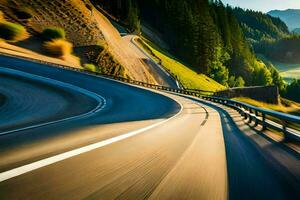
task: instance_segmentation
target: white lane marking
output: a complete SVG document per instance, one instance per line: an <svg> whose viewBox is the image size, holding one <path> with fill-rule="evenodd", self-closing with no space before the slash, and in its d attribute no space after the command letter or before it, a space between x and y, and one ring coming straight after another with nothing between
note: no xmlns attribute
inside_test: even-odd
<svg viewBox="0 0 300 200"><path fill-rule="evenodd" d="M46 84L58 85L62 87L70 89L74 91L79 92L94 99L98 102L98 104L95 108L88 112L83 114L66 118L49 122L34 125L21 128L3 132L0 132L0 136L2 135L9 134L21 131L29 130L30 129L42 127L48 125L50 125L76 119L80 119L88 116L94 113L95 113L99 112L105 108L106 104L106 100L101 96L97 94L84 89L70 84L69 83L65 83L52 79L46 77L42 77L37 75L35 75L20 71L7 68L0 68L0 71L3 71L4 73L13 74L13 75L17 74L17 75L37 80L41 82L48 83Z"/></svg>
<svg viewBox="0 0 300 200"><path fill-rule="evenodd" d="M58 162L84 153L97 149L125 139L129 138L154 128L164 123L165 123L181 114L183 109L183 105L179 102L177 101L181 107L179 112L175 115L165 120L134 131L118 136L93 144L76 149L60 154L44 159L10 170L0 173L0 182L13 178L18 176L35 170L44 167Z"/></svg>

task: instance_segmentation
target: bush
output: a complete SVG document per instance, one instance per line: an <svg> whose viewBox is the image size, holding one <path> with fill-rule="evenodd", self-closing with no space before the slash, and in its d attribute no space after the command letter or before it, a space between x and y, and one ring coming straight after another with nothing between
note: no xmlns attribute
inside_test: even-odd
<svg viewBox="0 0 300 200"><path fill-rule="evenodd" d="M97 72L97 69L95 65L91 64L84 64L84 69L89 70L87 71Z"/></svg>
<svg viewBox="0 0 300 200"><path fill-rule="evenodd" d="M72 52L73 45L70 43L64 40L60 39L56 39L54 40L45 42L44 46L47 52L51 55L57 57L61 57L66 55L70 55Z"/></svg>
<svg viewBox="0 0 300 200"><path fill-rule="evenodd" d="M234 77L236 76L230 76L229 80L228 81L228 85L230 88L239 87L243 87L245 86L245 82L243 78L240 76L237 78Z"/></svg>
<svg viewBox="0 0 300 200"><path fill-rule="evenodd" d="M42 32L42 36L45 41L49 41L57 39L65 39L66 33L65 35L65 31L61 28L53 27L49 27L51 28L47 28Z"/></svg>
<svg viewBox="0 0 300 200"><path fill-rule="evenodd" d="M16 42L26 39L29 35L25 28L21 25L13 23L7 22L0 22L0 38L1 38L7 41Z"/></svg>
<svg viewBox="0 0 300 200"><path fill-rule="evenodd" d="M0 22L5 22L6 21L4 17L4 15L2 11L0 11Z"/></svg>
<svg viewBox="0 0 300 200"><path fill-rule="evenodd" d="M28 8L13 8L13 11L15 15L16 15L18 19L27 20L31 18L32 18L32 11Z"/></svg>

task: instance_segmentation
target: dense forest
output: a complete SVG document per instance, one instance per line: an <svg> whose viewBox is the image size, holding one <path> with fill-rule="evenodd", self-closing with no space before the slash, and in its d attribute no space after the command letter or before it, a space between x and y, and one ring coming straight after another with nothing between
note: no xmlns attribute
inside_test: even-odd
<svg viewBox="0 0 300 200"><path fill-rule="evenodd" d="M278 18L259 12L250 10L244 10L240 8L234 8L234 14L239 22L243 30L243 32L246 38L252 46L255 52L258 53L263 54L270 59L286 63L300 63L300 39L299 35L290 33L286 24Z"/></svg>
<svg viewBox="0 0 300 200"><path fill-rule="evenodd" d="M258 53L259 53L263 54L269 58L273 60L279 61L285 63L293 63L297 64L300 63L300 35L291 35L291 36L283 38L279 40L264 40L259 43L256 47L257 54Z"/></svg>
<svg viewBox="0 0 300 200"><path fill-rule="evenodd" d="M270 64L266 64L256 58L253 48L263 48L263 42L270 41L274 42L289 37L289 31L287 27L281 20L262 13L226 6L219 0L210 1L205 0L115 0L114 1L98 0L98 3L116 17L127 23L131 30L139 30L141 20L160 32L165 42L167 42L173 54L182 61L189 64L194 71L205 74L226 86L233 87L248 85L278 85L281 91L285 91L285 86L284 82L275 68Z"/></svg>
<svg viewBox="0 0 300 200"><path fill-rule="evenodd" d="M234 15L234 10L229 7L225 7L220 1L194 0L184 0L180 1L174 0L122 0L108 1L102 0L102 5L112 13L124 21L136 21L140 19L150 25L161 33L164 39L169 45L176 56L183 61L189 64L193 69L199 73L204 73L224 85L233 86L254 85L270 85L276 82L281 82L272 79L272 71L261 62L257 60L251 47L245 38L243 31L238 21ZM138 7L138 10L132 14L130 10L134 10Z"/></svg>
<svg viewBox="0 0 300 200"><path fill-rule="evenodd" d="M132 31L139 31L140 27L140 21L139 14L138 1L136 0L91 0L92 3L100 5L112 15L121 21L126 23L128 27L127 28Z"/></svg>
<svg viewBox="0 0 300 200"><path fill-rule="evenodd" d="M261 12L250 10L246 10L239 8L234 8L233 12L237 19L239 21L245 35L245 36L251 44L256 44L262 41L267 40L276 40L281 39L290 35L287 25L282 21L278 18L273 17L269 15L265 14Z"/></svg>

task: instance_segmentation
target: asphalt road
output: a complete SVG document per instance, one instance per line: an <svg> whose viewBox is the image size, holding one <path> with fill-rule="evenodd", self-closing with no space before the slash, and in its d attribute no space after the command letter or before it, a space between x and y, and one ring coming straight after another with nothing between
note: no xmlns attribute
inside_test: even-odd
<svg viewBox="0 0 300 200"><path fill-rule="evenodd" d="M158 93L105 79L25 61L0 56L1 69L8 68L47 78L48 83L36 84L41 80L30 80L27 76L26 81L10 76L1 76L0 83L12 81L14 86L21 89L25 87L29 92L12 95L8 100L16 98L22 99L19 106L24 109L25 114L19 112L13 105L9 106L17 116L28 116L31 110L36 116L31 117L31 124L39 123L39 112L50 122L76 115L81 117L2 135L0 135L0 199L149 199L293 199L299 199L299 155L265 140L260 134L246 135L247 130L241 131L232 118L232 114L216 105L167 93ZM100 109L85 116L84 113L96 108L95 97L85 92L101 96ZM46 96L52 109L37 109ZM18 93L8 89L13 87L7 84L5 94ZM30 99L38 99L30 108ZM63 97L67 94L73 96L71 100ZM74 87L58 85L57 81ZM6 101L0 108L6 110L5 105L10 101ZM60 99L62 104L55 108ZM62 113L68 116L59 115L55 113Z"/></svg>
<svg viewBox="0 0 300 200"><path fill-rule="evenodd" d="M5 100L0 108L0 133L14 129L31 126L31 125L44 123L50 121L62 119L82 114L88 112L96 107L98 102L94 99L84 95L77 91L73 91L62 87L59 87L39 81L35 81L26 76L22 76L11 70L0 69L0 78L1 82L0 87L0 94L5 97ZM83 103L86 106L82 106Z"/></svg>

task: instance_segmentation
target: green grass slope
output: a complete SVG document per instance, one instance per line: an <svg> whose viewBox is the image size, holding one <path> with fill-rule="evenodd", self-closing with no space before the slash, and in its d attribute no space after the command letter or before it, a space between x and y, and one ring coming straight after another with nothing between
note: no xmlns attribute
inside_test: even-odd
<svg viewBox="0 0 300 200"><path fill-rule="evenodd" d="M178 79L185 88L194 89L204 90L209 91L215 91L225 89L225 87L212 79L203 74L198 74L187 66L182 63L178 61L166 52L161 49L154 44L149 40L148 40L144 38L140 39L135 40L139 45L141 47L156 61L160 63L168 72Z"/></svg>

